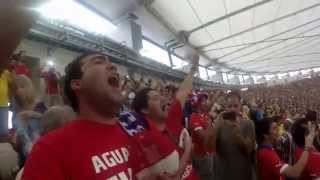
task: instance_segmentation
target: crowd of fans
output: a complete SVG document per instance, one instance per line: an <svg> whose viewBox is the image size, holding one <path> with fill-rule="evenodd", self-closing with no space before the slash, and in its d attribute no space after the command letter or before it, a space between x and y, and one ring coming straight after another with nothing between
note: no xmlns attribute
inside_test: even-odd
<svg viewBox="0 0 320 180"><path fill-rule="evenodd" d="M11 22L2 28L6 31L0 31L0 42L7 42L0 45L0 57L3 58L0 68L0 180L21 179L25 180L96 179L125 180L129 179L150 180L156 179L169 180L187 179L192 180L234 180L268 180L283 179L320 180L320 132L318 114L320 106L318 92L320 78L315 77L279 86L259 88L250 88L246 91L208 90L198 90L193 87L193 80L198 70L199 56L194 54L188 58L192 66L181 85L165 85L157 81L138 81L119 75L117 68L106 55L90 51L78 57L66 66L62 83L60 83L60 75L51 67L47 71L31 72L22 61L24 53L12 55L16 46L31 25L30 11L20 8L26 4L1 1L0 7L7 7L0 13L0 17L9 15ZM46 97L39 96L31 79L32 75L46 79ZM9 111L12 112L12 128L8 128Z"/></svg>

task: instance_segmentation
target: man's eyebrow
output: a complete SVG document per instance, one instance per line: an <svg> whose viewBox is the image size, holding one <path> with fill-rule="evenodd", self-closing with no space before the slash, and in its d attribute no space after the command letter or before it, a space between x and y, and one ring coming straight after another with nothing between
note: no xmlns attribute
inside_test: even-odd
<svg viewBox="0 0 320 180"><path fill-rule="evenodd" d="M102 55L96 55L92 57L89 61L91 61L95 59L101 59L108 60L108 58L106 56Z"/></svg>
<svg viewBox="0 0 320 180"><path fill-rule="evenodd" d="M82 62L82 65L88 64L89 63L96 59L101 59L108 60L106 56L102 55L93 55L88 57L90 58L86 60L87 61Z"/></svg>

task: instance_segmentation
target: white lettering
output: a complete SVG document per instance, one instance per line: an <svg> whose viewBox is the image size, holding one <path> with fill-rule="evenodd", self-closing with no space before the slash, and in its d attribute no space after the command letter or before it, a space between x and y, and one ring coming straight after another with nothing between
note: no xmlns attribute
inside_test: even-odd
<svg viewBox="0 0 320 180"><path fill-rule="evenodd" d="M102 153L102 157L105 162L106 163L108 167L115 167L113 166L117 165L115 161L110 155L110 154L111 153L107 152L103 154ZM110 157L108 157L109 155Z"/></svg>
<svg viewBox="0 0 320 180"><path fill-rule="evenodd" d="M128 150L126 148L122 147L121 150L124 157L125 162L128 162L129 154Z"/></svg>
<svg viewBox="0 0 320 180"><path fill-rule="evenodd" d="M106 179L109 180L118 180L117 176L111 176L113 177Z"/></svg>
<svg viewBox="0 0 320 180"><path fill-rule="evenodd" d="M96 174L101 173L101 171L107 170L107 169L118 165L123 163L128 162L129 156L129 152L127 148L123 147L122 148L112 151L106 152L100 155L95 155L91 157L92 163L94 167ZM126 174L124 172L124 176L123 174L118 174L120 175L112 177L108 179L112 180L118 180L120 176L120 178L121 180L125 177L127 178ZM129 179L131 180L132 178L132 174L131 169L128 169Z"/></svg>
<svg viewBox="0 0 320 180"><path fill-rule="evenodd" d="M126 174L123 172L119 174L120 179L123 180L127 180L127 178ZM132 172L131 168L128 168L127 170L129 179L128 180L132 180ZM125 175L125 179L123 179L123 175Z"/></svg>
<svg viewBox="0 0 320 180"><path fill-rule="evenodd" d="M97 174L101 172L101 170L107 170L107 167L103 162L98 156L93 156L92 158L92 162L94 167Z"/></svg>
<svg viewBox="0 0 320 180"><path fill-rule="evenodd" d="M120 150L114 150L116 151L112 151L111 153L113 157L116 161L118 164L122 164L124 161L122 156L120 152L118 151Z"/></svg>
<svg viewBox="0 0 320 180"><path fill-rule="evenodd" d="M127 174L123 171L118 174L111 177L106 180L132 180L132 172L131 168L128 168L128 174L130 176L127 176Z"/></svg>
<svg viewBox="0 0 320 180"><path fill-rule="evenodd" d="M132 179L128 179L127 174L126 176L125 172L122 172L118 174L118 175L120 179L121 180L130 180Z"/></svg>

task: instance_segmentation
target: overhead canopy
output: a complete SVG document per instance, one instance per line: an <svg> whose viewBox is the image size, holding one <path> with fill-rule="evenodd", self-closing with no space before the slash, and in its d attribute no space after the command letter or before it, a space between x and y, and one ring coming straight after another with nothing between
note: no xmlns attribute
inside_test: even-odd
<svg viewBox="0 0 320 180"><path fill-rule="evenodd" d="M229 67L240 69L246 72L275 73L292 71L311 68L320 66L320 0L173 0L155 0L151 5L164 19L168 23L177 31L183 30L189 32L189 43L196 47L210 59L211 64L210 68L214 68L215 65L214 60L224 64Z"/></svg>

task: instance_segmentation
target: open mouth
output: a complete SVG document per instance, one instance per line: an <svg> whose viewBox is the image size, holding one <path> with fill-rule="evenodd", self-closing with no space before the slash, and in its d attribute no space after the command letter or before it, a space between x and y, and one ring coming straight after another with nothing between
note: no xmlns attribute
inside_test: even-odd
<svg viewBox="0 0 320 180"><path fill-rule="evenodd" d="M112 76L114 77L110 77L108 80L109 85L115 88L119 88L120 86L120 81L119 76Z"/></svg>

